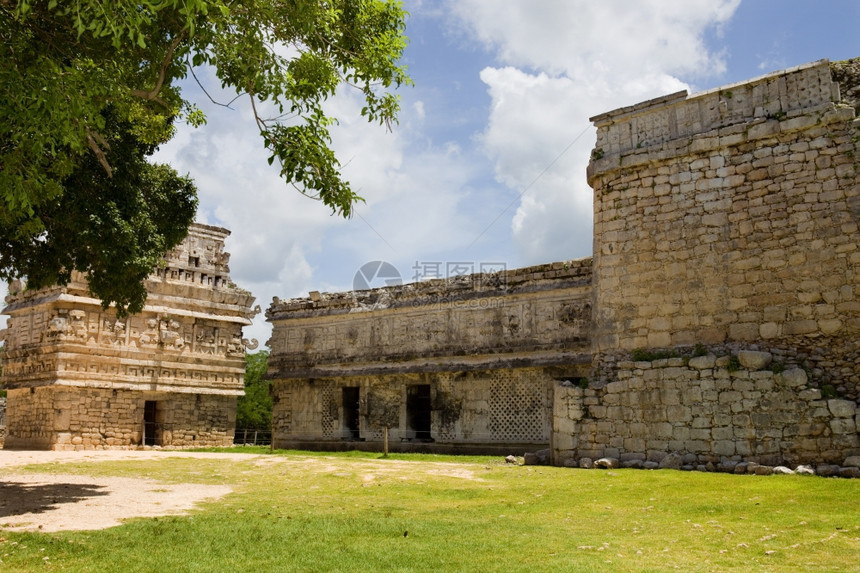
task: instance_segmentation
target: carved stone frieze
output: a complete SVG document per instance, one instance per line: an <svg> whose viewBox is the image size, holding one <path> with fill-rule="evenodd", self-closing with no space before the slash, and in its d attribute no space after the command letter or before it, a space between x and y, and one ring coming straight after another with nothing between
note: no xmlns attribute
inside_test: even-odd
<svg viewBox="0 0 860 573"><path fill-rule="evenodd" d="M193 224L187 239L165 257L165 265L154 272L145 283L149 297L141 313L119 318L111 308L106 310L88 293L84 278L74 274L69 285L28 292L22 283L11 286L5 313L9 315L3 369L3 385L10 390L10 436L15 447L125 447L141 443L141 432L116 442L82 436L68 438L53 436L57 424L74 429L79 423L51 420L67 409L50 393L21 392L12 390L63 388L64 396L80 395L85 400L94 392L124 391L138 406L124 412L136 419L115 422L130 428L143 424L143 401L158 402L164 416L179 406L178 395L213 396L213 404L224 404L231 412L215 441L201 442L219 445L229 443L235 416L235 398L243 393L245 344L241 330L259 310L251 294L235 286L229 278L229 254L223 250L228 230ZM193 445L196 436L207 434L207 428L178 426L159 435L177 445ZM99 405L92 404L81 410L90 420L98 417ZM157 393L157 399L141 398L142 393ZM198 423L215 419L211 415Z"/></svg>

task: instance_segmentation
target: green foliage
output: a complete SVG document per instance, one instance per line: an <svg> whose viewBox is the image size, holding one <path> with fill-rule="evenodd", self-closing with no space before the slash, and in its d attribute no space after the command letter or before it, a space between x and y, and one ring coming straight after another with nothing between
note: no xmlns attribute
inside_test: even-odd
<svg viewBox="0 0 860 573"><path fill-rule="evenodd" d="M650 362L656 360L681 357L681 355L678 351L673 349L665 350L648 350L640 348L632 350L631 357L634 362Z"/></svg>
<svg viewBox="0 0 860 573"><path fill-rule="evenodd" d="M132 287L129 279L152 260L152 248L174 246L174 233L182 238L193 215L190 183L162 169L150 170L141 163L161 144L172 138L174 121L183 117L193 125L202 125L206 119L194 103L184 98L177 84L195 67L210 65L223 85L249 97L263 141L287 182L346 217L360 198L340 176L339 163L330 148L329 127L337 121L322 111L323 102L342 84L352 85L364 95L363 117L389 126L397 120L398 100L391 90L410 81L399 61L405 47L405 13L399 3L370 0L301 1L267 0L245 3L216 0L151 0L139 3L122 0L12 0L0 2L0 188L4 189L0 203L0 279L28 276L31 286L42 286L43 281L67 279L72 269L89 274L90 288L106 305L115 302L122 310L140 308L141 289ZM159 205L152 207L143 191L133 200L127 193L136 183L116 181L129 178L127 153L133 154L137 180L157 189ZM74 226L52 220L67 206L81 207L84 197L93 204L114 202L92 214L78 208ZM277 118L265 118L255 111L265 101L275 105ZM112 201L117 187L127 187L122 201ZM144 212L137 218L124 208L131 203ZM123 274L114 284L104 278L119 269ZM55 252L73 245L75 254ZM11 252L25 245L25 256Z"/></svg>
<svg viewBox="0 0 860 573"><path fill-rule="evenodd" d="M255 353L247 353L245 357L246 364L245 379L245 395L238 398L237 409L237 419L236 423L237 429L271 429L272 408L271 381L265 379L269 354L265 349Z"/></svg>
<svg viewBox="0 0 860 573"><path fill-rule="evenodd" d="M821 387L821 394L823 399L828 399L839 398L838 393L836 389L833 385L829 384L823 384Z"/></svg>
<svg viewBox="0 0 860 573"><path fill-rule="evenodd" d="M708 348L701 343L697 343L694 347L692 353L692 357L699 357L708 355Z"/></svg>
<svg viewBox="0 0 860 573"><path fill-rule="evenodd" d="M111 136L109 143L115 154L112 167L117 176L110 178L94 156L84 156L72 172L63 180L65 192L35 207L34 214L44 230L37 236L16 234L14 227L0 226L0 277L11 278L10 268L27 276L28 286L34 288L67 283L73 270L88 271L87 279L90 290L102 298L105 307L111 302L115 303L120 314L140 312L146 299L146 293L142 283L166 252L183 240L196 209L196 190L189 179L181 177L169 166L149 164L146 159L154 147L142 144L134 136L130 125L114 125L116 118L108 114L106 125Z"/></svg>
<svg viewBox="0 0 860 573"><path fill-rule="evenodd" d="M734 372L739 371L741 367L739 359L736 355L732 354L729 357L728 365L726 367L729 372Z"/></svg>
<svg viewBox="0 0 860 573"><path fill-rule="evenodd" d="M860 497L860 481L797 476L761 476L671 471L614 470L607 471L507 465L500 458L396 455L384 461L377 454L292 452L225 462L223 457L173 457L150 461L49 465L42 466L43 471L90 475L144 476L160 482L228 485L232 494L205 504L190 514L136 519L106 530L35 533L4 531L0 547L3 572L54 570L73 571L529 571L796 571L799 564L807 570L856 571L860 514L849 500Z"/></svg>

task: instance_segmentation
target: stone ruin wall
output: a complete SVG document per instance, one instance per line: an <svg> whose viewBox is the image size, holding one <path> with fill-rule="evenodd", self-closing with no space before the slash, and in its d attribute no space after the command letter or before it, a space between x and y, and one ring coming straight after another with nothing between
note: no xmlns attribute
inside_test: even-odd
<svg viewBox="0 0 860 573"><path fill-rule="evenodd" d="M814 383L829 382L853 399L858 395L860 348L860 192L858 166L860 125L851 106L839 104L838 90L826 60L691 97L680 94L597 116L598 140L588 178L595 191L595 350L604 361L636 348L667 348L700 344L710 347L758 347L774 351L785 364L809 369Z"/></svg>
<svg viewBox="0 0 860 573"><path fill-rule="evenodd" d="M8 390L9 400L15 404L15 423L7 443L8 448L48 449L55 450L123 449L139 447L143 442L144 429L143 424L145 401L170 401L170 406L158 422L158 443L175 447L232 446L236 415L236 399L231 396L199 394L176 394L93 388L74 388L59 386L45 386L29 389Z"/></svg>
<svg viewBox="0 0 860 573"><path fill-rule="evenodd" d="M229 278L229 255L222 250L228 230L194 223L186 239L165 257L166 265L156 270L145 283L149 298L142 312L120 319L112 309L103 310L99 301L90 296L82 276L75 275L69 285L27 292L21 284L12 284L4 313L9 314L2 378L8 393L8 425L7 448L41 447L86 449L106 447L128 447L141 444L143 405L148 399L168 404L176 420L163 445L230 445L235 424L235 400L244 390L244 347L254 345L242 340L242 327L251 323L253 296L233 285ZM201 411L198 418L186 412L190 404ZM181 423L194 424L180 430ZM74 404L70 414L67 405Z"/></svg>
<svg viewBox="0 0 860 573"><path fill-rule="evenodd" d="M295 378L303 375L384 373L389 363L396 372L437 369L451 369L453 363L461 362L464 370L490 364L516 365L520 355L541 359L548 363L558 363L577 356L589 345L591 260L585 259L506 271L498 274L476 274L362 291L322 294L317 297L272 302L266 317L273 325L269 366L274 378Z"/></svg>
<svg viewBox="0 0 860 573"><path fill-rule="evenodd" d="M401 449L399 443L415 438L408 428L406 408L406 388L411 385L430 385L432 406L430 432L436 445L471 446L478 444L492 447L518 445L523 448L544 447L550 443L553 388L557 382L552 371L542 368L503 368L488 370L322 378L293 380L276 384L273 393L276 406L273 415L274 439L278 447L301 447L304 442L323 443L348 439L350 434L344 423L343 387L360 387L360 436L366 442L381 444L386 420L390 422L389 437L393 449ZM473 451L490 451L485 447Z"/></svg>
<svg viewBox="0 0 860 573"><path fill-rule="evenodd" d="M828 61L822 61L688 97L683 92L597 116L598 137L587 176L594 190L594 380L588 390L562 385L556 392L554 450L556 463L595 456L620 456L632 463L655 463L669 452L680 452L690 466L747 461L782 463L835 462L859 452L856 405L860 387L860 124L853 107L844 102ZM763 369L739 366L736 356L749 351L762 351L770 365ZM647 349L657 360L630 361L633 349ZM845 88L856 93L856 73Z"/></svg>
<svg viewBox="0 0 860 573"><path fill-rule="evenodd" d="M459 284L417 285L272 303L268 317L274 323L272 375L275 380L276 441L303 436L341 437L339 387L359 385L381 402L402 403L406 384L430 382L433 387L433 435L457 441L476 429L500 431L488 422L489 398L499 392L486 384L496 374L509 381L523 378L551 398L550 439L555 464L578 465L590 458L617 457L628 467L673 467L743 471L758 464L836 464L860 452L857 400L860 387L860 193L858 161L860 126L854 107L860 87L857 61L832 65L824 60L696 95L674 94L595 117L599 135L587 176L595 192L594 258L578 262L590 298L557 290L534 268L508 272L520 278L519 289L485 289L474 277ZM493 295L497 303L476 313L461 302ZM438 402L461 404L459 418ZM570 271L567 265L556 263L540 268ZM434 296L457 305L426 304ZM842 468L843 475L860 473L856 468ZM402 408L393 424L403 425ZM368 424L365 438L376 439ZM453 285L457 296L446 299Z"/></svg>
<svg viewBox="0 0 860 573"><path fill-rule="evenodd" d="M626 467L658 467L673 452L681 454L676 467L731 471L741 463L753 462L768 466L810 464L841 464L848 456L860 451L857 434L860 414L854 401L839 399L824 399L819 389L809 387L806 371L798 368L775 372L768 366L769 353L740 351L740 365L733 365L728 357L705 356L619 363L614 380L599 388L579 388L568 383L555 388L553 448L557 463L575 467L603 457L619 459ZM860 470L851 476L860 477Z"/></svg>
<svg viewBox="0 0 860 573"><path fill-rule="evenodd" d="M420 384L430 386L431 436L437 445L549 444L552 388L556 380L587 376L590 367L591 261L587 259L507 271L496 275L478 274L350 293L315 294L314 298L274 301L266 315L273 324L268 376L273 379L275 447L293 446L314 442L315 448L350 436L343 424L343 387L360 388L360 439L380 443L387 423L392 445L412 438L407 422L407 387Z"/></svg>

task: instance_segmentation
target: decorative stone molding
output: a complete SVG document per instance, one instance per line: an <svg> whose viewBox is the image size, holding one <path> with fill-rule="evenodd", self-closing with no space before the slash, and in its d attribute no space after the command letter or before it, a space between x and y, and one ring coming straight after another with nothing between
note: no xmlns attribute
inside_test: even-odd
<svg viewBox="0 0 860 573"><path fill-rule="evenodd" d="M122 432L123 438L107 440L105 432L118 423L116 410L99 412L98 405L86 409L87 424L102 428L103 440L92 435L73 442L58 441L58 431L78 435L70 427L84 423L64 416L64 400L51 406L57 396L77 393L86 401L95 389L124 393L130 406L122 413L136 418L121 421L127 428L142 424L144 401L162 401L162 408L181 408L180 395L223 397L205 401L227 405L226 417L232 409L235 425L235 399L243 393L245 342L241 330L260 309L251 309L255 297L234 285L229 276L229 254L224 251L224 240L230 233L225 229L194 223L185 241L165 256L165 263L144 282L149 296L141 313L121 318L90 295L83 277L75 274L69 284L29 292L20 281L11 286L4 313L9 315L3 369L3 384L9 391L9 434L5 447L129 447L140 443L140 429ZM231 438L219 438L218 444L232 443L231 429L224 427L217 434ZM56 391L36 393L39 388L66 388L65 394ZM210 432L203 427L183 428L201 435ZM185 440L170 438L170 445L188 445ZM179 436L178 430L162 436ZM40 401L41 407L29 402ZM103 422L95 423L100 414Z"/></svg>

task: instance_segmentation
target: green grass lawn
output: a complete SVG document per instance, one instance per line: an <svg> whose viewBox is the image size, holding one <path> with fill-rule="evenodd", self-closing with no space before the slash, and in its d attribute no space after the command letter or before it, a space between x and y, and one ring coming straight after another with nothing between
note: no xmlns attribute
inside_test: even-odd
<svg viewBox="0 0 860 573"><path fill-rule="evenodd" d="M232 485L234 493L185 516L138 519L108 530L43 534L0 532L0 571L139 571L143 572L252 571L765 571L860 571L860 480L793 476L744 476L668 471L618 470L606 471L506 465L499 458L395 455L385 459L367 453L321 454L302 452L280 452L237 462L168 457L154 462L121 462L32 466L26 470L152 478L160 481Z"/></svg>

